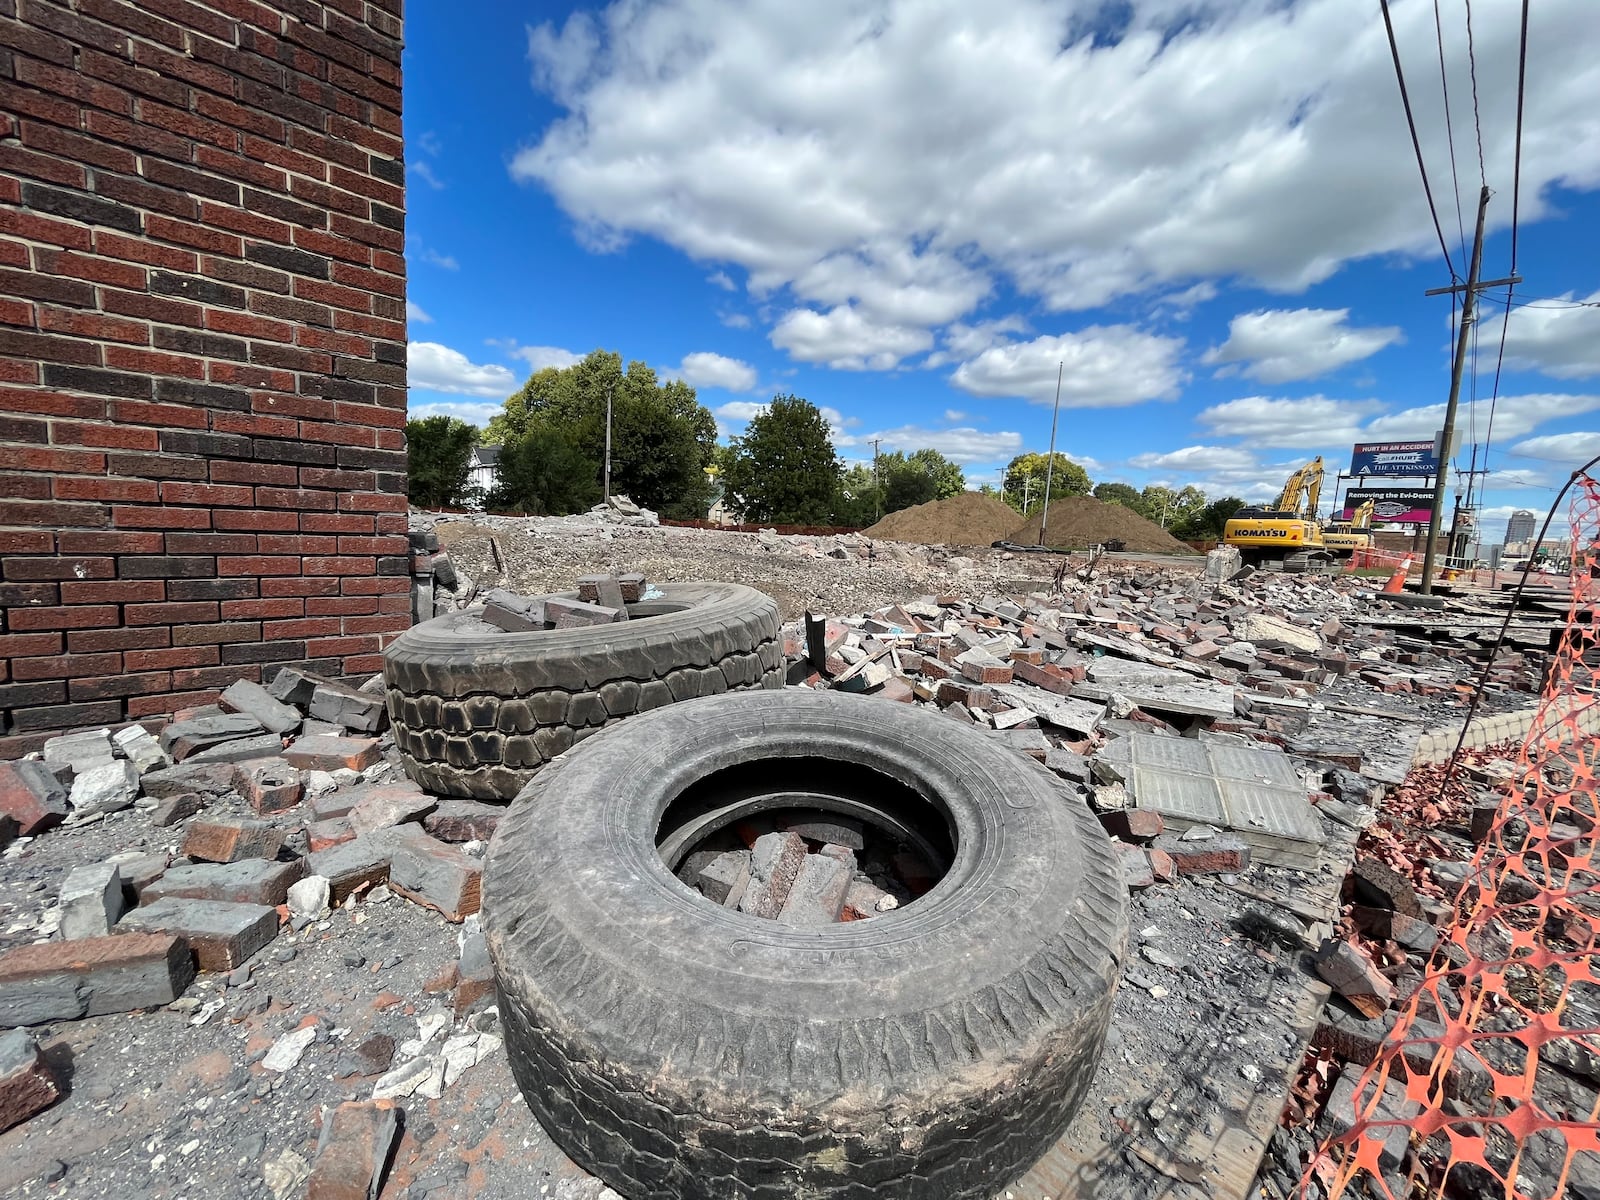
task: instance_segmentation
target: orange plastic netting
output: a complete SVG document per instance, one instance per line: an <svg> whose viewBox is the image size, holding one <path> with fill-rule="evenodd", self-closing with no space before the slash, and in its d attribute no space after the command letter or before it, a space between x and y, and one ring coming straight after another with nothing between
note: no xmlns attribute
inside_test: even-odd
<svg viewBox="0 0 1600 1200"><path fill-rule="evenodd" d="M1349 1132L1324 1144L1303 1177L1302 1196L1404 1197L1452 1195L1554 1200L1568 1195L1577 1156L1590 1179L1600 1172L1600 1057L1600 988L1592 958L1600 925L1600 878L1594 858L1600 745L1600 612L1600 485L1583 475L1573 482L1571 607L1533 723L1505 789L1491 832L1476 852L1422 984L1404 1005L1378 1057L1360 1076Z"/></svg>

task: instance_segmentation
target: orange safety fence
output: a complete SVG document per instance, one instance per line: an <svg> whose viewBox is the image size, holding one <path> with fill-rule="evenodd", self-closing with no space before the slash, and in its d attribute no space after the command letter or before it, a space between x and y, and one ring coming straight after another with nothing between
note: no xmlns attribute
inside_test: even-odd
<svg viewBox="0 0 1600 1200"><path fill-rule="evenodd" d="M1573 546L1589 548L1575 557L1568 619L1531 727L1488 834L1465 871L1452 922L1444 928L1421 985L1403 1006L1376 1060L1360 1075L1349 1132L1324 1143L1302 1178L1304 1197L1504 1196L1507 1200L1553 1200L1573 1194L1575 1164L1591 1181L1600 1171L1600 985L1592 957L1600 927L1600 875L1595 858L1600 737L1592 733L1600 672L1600 484L1583 474L1573 481ZM1398 1128L1407 1141L1401 1166L1381 1162L1387 1144L1392 1155Z"/></svg>

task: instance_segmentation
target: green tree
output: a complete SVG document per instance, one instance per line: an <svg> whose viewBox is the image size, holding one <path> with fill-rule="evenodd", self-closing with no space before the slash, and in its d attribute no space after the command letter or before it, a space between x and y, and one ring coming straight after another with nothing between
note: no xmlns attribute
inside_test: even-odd
<svg viewBox="0 0 1600 1200"><path fill-rule="evenodd" d="M1118 503L1136 512L1142 512L1142 505L1139 491L1128 484L1108 481L1095 486L1092 493L1095 498L1108 503Z"/></svg>
<svg viewBox="0 0 1600 1200"><path fill-rule="evenodd" d="M733 441L733 459L724 478L730 508L748 522L784 524L822 524L836 512L841 468L823 414L807 400L790 394L775 396L766 410L751 419L744 436Z"/></svg>
<svg viewBox="0 0 1600 1200"><path fill-rule="evenodd" d="M1195 540L1220 539L1224 531L1226 523L1245 504L1242 499L1235 497L1224 497L1207 504L1185 518L1181 524L1173 528L1172 532L1179 538Z"/></svg>
<svg viewBox="0 0 1600 1200"><path fill-rule="evenodd" d="M671 517L704 518L709 503L710 483L704 471L712 462L716 436L715 419L697 400L695 390L678 379L660 384L652 368L640 361L629 362L624 370L620 354L597 350L572 367L543 369L533 374L489 423L485 440L510 443L537 420L568 431L583 456L604 465L607 397L612 402L612 491Z"/></svg>
<svg viewBox="0 0 1600 1200"><path fill-rule="evenodd" d="M587 510L602 498L602 489L598 480L600 465L586 454L571 433L544 420L525 422L516 438L502 445L495 488L491 490L487 503L491 509L558 515Z"/></svg>
<svg viewBox="0 0 1600 1200"><path fill-rule="evenodd" d="M462 507L477 499L477 490L469 484L471 456L479 438L479 431L472 425L446 414L407 421L408 497L413 504L423 508Z"/></svg>
<svg viewBox="0 0 1600 1200"><path fill-rule="evenodd" d="M1191 484L1178 491L1159 485L1146 486L1141 495L1141 515L1169 530L1183 526L1205 508L1207 501L1203 492Z"/></svg>
<svg viewBox="0 0 1600 1200"><path fill-rule="evenodd" d="M1047 473L1050 473L1050 494L1052 500L1069 496L1086 495L1091 491L1092 482L1085 469L1060 452L1056 452L1053 472L1049 472L1050 462L1047 454L1029 452L1016 456L1007 466L1004 484L1005 500L1014 508L1026 515L1043 505Z"/></svg>
<svg viewBox="0 0 1600 1200"><path fill-rule="evenodd" d="M855 463L841 473L833 517L833 524L861 528L872 525L883 513L881 488L874 478L871 464Z"/></svg>

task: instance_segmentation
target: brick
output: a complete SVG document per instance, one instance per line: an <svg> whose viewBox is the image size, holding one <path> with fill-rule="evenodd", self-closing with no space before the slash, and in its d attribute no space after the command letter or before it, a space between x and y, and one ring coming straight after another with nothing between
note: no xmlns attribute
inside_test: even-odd
<svg viewBox="0 0 1600 1200"><path fill-rule="evenodd" d="M1164 821L1159 813L1149 809L1121 809L1098 813L1099 818L1103 827L1112 835L1123 840L1141 842L1153 840L1164 832ZM1046 765L1050 765L1048 758Z"/></svg>
<svg viewBox="0 0 1600 1200"><path fill-rule="evenodd" d="M235 766L235 780L237 789L254 810L261 814L278 813L294 808L300 801L303 790L303 782L299 771L276 757L258 760L247 760Z"/></svg>
<svg viewBox="0 0 1600 1200"><path fill-rule="evenodd" d="M116 929L137 933L164 933L186 940L200 969L219 972L230 971L256 954L276 937L279 923L276 910L270 906L168 897L135 909L124 917Z"/></svg>
<svg viewBox="0 0 1600 1200"><path fill-rule="evenodd" d="M105 937L20 946L0 955L0 1025L22 1026L124 1012L170 1004L184 993L194 974L189 947L181 936L130 931Z"/></svg>
<svg viewBox="0 0 1600 1200"><path fill-rule="evenodd" d="M1230 834L1219 833L1203 840L1185 841L1175 834L1167 832L1155 839L1153 846L1170 856L1179 874L1216 874L1240 872L1248 868L1251 861L1249 846L1241 839Z"/></svg>
<svg viewBox="0 0 1600 1200"><path fill-rule="evenodd" d="M330 903L335 907L360 888L384 882L388 879L392 849L392 836L385 831L358 837L311 854L306 859L307 872L328 878L330 885Z"/></svg>
<svg viewBox="0 0 1600 1200"><path fill-rule="evenodd" d="M230 863L203 863L172 867L140 893L141 906L166 898L205 900L274 907L285 903L289 887L304 876L303 859L286 862L253 859Z"/></svg>
<svg viewBox="0 0 1600 1200"><path fill-rule="evenodd" d="M553 596L545 599L545 617L558 629L582 627L614 623L626 619L626 609L613 609L581 601L575 601Z"/></svg>
<svg viewBox="0 0 1600 1200"><path fill-rule="evenodd" d="M448 921L457 922L480 910L482 863L453 846L434 840L418 826L406 825L389 833L391 849L388 884L393 891L412 901L440 912Z"/></svg>
<svg viewBox="0 0 1600 1200"><path fill-rule="evenodd" d="M308 850L313 854L352 841L356 835L345 819L337 817L313 822L307 825Z"/></svg>
<svg viewBox="0 0 1600 1200"><path fill-rule="evenodd" d="M400 1112L391 1099L345 1101L327 1112L319 1141L319 1150L306 1185L305 1200L368 1200L379 1195L395 1144L400 1135Z"/></svg>
<svg viewBox="0 0 1600 1200"><path fill-rule="evenodd" d="M297 709L276 699L261 685L241 679L228 687L218 702L224 711L246 715L269 732L281 735L292 734L298 731L302 722L301 714Z"/></svg>
<svg viewBox="0 0 1600 1200"><path fill-rule="evenodd" d="M326 736L301 736L283 754L284 759L300 769L332 771L342 767L360 771L374 764L379 758L376 738L345 738Z"/></svg>
<svg viewBox="0 0 1600 1200"><path fill-rule="evenodd" d="M1331 938L1324 941L1313 960L1318 974L1366 1018L1380 1017L1388 1008L1393 996L1393 986L1368 956L1349 943L1339 939Z"/></svg>
<svg viewBox="0 0 1600 1200"><path fill-rule="evenodd" d="M363 691L337 680L318 680L313 691L308 711L312 717L342 726L355 732L374 733L382 730L389 724L383 695ZM360 632L350 628L347 620L343 632ZM310 635L316 632L307 628L305 634ZM329 632L341 632L336 628Z"/></svg>
<svg viewBox="0 0 1600 1200"><path fill-rule="evenodd" d="M62 1093L61 1083L31 1035L21 1028L0 1035L0 1133L20 1124L55 1103Z"/></svg>
<svg viewBox="0 0 1600 1200"><path fill-rule="evenodd" d="M421 821L436 808L438 801L409 780L402 783L378 787L358 797L345 815L352 830L358 835L371 833L383 829Z"/></svg>
<svg viewBox="0 0 1600 1200"><path fill-rule="evenodd" d="M1362 904L1391 910L1416 919L1424 917L1420 900L1411 882L1380 860L1369 856L1359 856L1352 867L1350 874L1354 898Z"/></svg>
<svg viewBox="0 0 1600 1200"><path fill-rule="evenodd" d="M757 838L753 847L750 882L738 904L739 911L769 919L776 918L806 857L805 842L794 833L771 833Z"/></svg>
<svg viewBox="0 0 1600 1200"><path fill-rule="evenodd" d="M438 801L435 809L423 818L423 827L432 836L444 842L461 843L472 841L488 843L505 811L505 807L472 800L448 798Z"/></svg>
<svg viewBox="0 0 1600 1200"><path fill-rule="evenodd" d="M252 717L242 714L202 716L196 719L175 721L162 731L160 739L162 748L168 751L176 762L181 762L201 751L230 742L263 734L262 725Z"/></svg>
<svg viewBox="0 0 1600 1200"><path fill-rule="evenodd" d="M274 859L283 845L284 829L266 822L246 819L215 818L191 821L186 831L181 852L191 858L214 863L232 863L251 858Z"/></svg>
<svg viewBox="0 0 1600 1200"><path fill-rule="evenodd" d="M0 812L14 820L22 836L34 836L61 824L70 811L67 792L52 771L41 762L28 760L0 763Z"/></svg>

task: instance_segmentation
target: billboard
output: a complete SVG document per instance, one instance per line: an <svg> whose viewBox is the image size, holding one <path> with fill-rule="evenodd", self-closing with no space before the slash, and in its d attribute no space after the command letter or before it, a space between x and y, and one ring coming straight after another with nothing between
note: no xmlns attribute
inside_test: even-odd
<svg viewBox="0 0 1600 1200"><path fill-rule="evenodd" d="M1389 442L1356 444L1353 449L1350 474L1355 477L1378 476L1420 477L1437 475L1438 463L1434 441Z"/></svg>
<svg viewBox="0 0 1600 1200"><path fill-rule="evenodd" d="M1371 488L1367 489L1353 489L1346 494L1340 519L1350 520L1355 508L1369 499L1374 501L1373 523L1429 524L1433 494L1429 488Z"/></svg>

